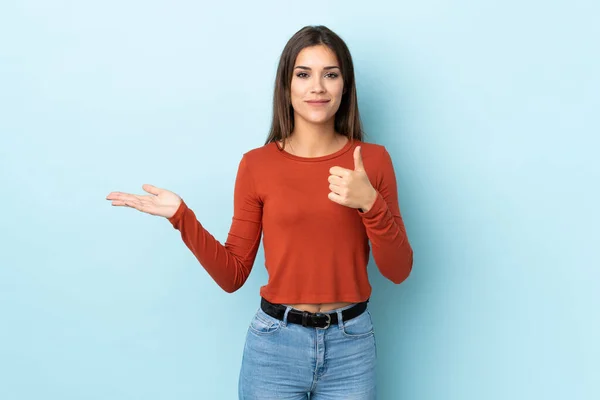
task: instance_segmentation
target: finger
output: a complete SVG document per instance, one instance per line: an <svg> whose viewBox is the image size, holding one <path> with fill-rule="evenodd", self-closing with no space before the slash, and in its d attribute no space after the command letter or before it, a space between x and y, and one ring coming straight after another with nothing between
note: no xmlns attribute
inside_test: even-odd
<svg viewBox="0 0 600 400"><path fill-rule="evenodd" d="M111 204L113 205L111 206L123 206L132 208L136 208L132 206L132 202L124 200L113 200Z"/></svg>
<svg viewBox="0 0 600 400"><path fill-rule="evenodd" d="M163 190L161 189L149 184L144 184L142 187L143 190L154 195L158 195Z"/></svg>
<svg viewBox="0 0 600 400"><path fill-rule="evenodd" d="M120 192L112 192L105 198L108 200L115 200L122 199L127 194Z"/></svg>
<svg viewBox="0 0 600 400"><path fill-rule="evenodd" d="M123 201L127 200L131 201L135 200L139 200L139 196L133 195L133 194L118 192L114 192L107 196L108 201L109 200L119 200Z"/></svg>
<svg viewBox="0 0 600 400"><path fill-rule="evenodd" d="M365 171L363 161L362 159L361 148L360 146L357 146L354 151L354 159L355 171Z"/></svg>
<svg viewBox="0 0 600 400"><path fill-rule="evenodd" d="M343 197L338 194L331 192L328 194L328 198L332 201L339 204L344 205Z"/></svg>
<svg viewBox="0 0 600 400"><path fill-rule="evenodd" d="M113 207L114 206L124 206L135 209L142 212L145 212L146 208L144 204L140 201L133 199L127 199L125 200L116 200L112 202Z"/></svg>
<svg viewBox="0 0 600 400"><path fill-rule="evenodd" d="M352 171L348 169L337 166L333 166L335 167L331 167L329 171L331 175L337 175L335 176L345 177L350 175Z"/></svg>
<svg viewBox="0 0 600 400"><path fill-rule="evenodd" d="M124 194L120 192L110 192L106 197L107 200L111 200L118 199L120 195Z"/></svg>
<svg viewBox="0 0 600 400"><path fill-rule="evenodd" d="M337 185L331 184L329 186L330 191L331 191L339 195L341 195L343 191L343 188Z"/></svg>
<svg viewBox="0 0 600 400"><path fill-rule="evenodd" d="M338 176L334 175L329 175L328 180L329 183L342 186L344 182L344 179Z"/></svg>

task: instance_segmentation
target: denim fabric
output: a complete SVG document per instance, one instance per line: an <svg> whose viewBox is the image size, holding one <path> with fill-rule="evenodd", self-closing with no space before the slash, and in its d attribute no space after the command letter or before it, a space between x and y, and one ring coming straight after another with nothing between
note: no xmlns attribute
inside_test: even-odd
<svg viewBox="0 0 600 400"><path fill-rule="evenodd" d="M283 322L270 316L259 308L252 319L248 328L238 383L239 400L328 400L376 400L376 342L370 313L368 309L359 316L343 323L340 312L349 306L330 311L326 313L338 313L338 324L331 326L327 329L311 328L287 322L287 315L292 308L287 306Z"/></svg>

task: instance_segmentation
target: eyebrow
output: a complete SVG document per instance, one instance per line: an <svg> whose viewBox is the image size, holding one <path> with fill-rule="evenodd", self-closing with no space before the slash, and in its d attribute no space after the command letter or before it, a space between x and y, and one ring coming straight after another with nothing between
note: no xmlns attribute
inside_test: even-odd
<svg viewBox="0 0 600 400"><path fill-rule="evenodd" d="M337 66L328 66L324 67L324 70L337 69L341 69ZM302 66L296 66L295 69L299 69L310 70L312 69L310 67Z"/></svg>

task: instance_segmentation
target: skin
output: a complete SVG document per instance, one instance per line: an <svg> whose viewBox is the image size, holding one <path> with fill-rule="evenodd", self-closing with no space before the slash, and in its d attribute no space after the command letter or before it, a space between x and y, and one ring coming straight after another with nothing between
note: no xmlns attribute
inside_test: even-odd
<svg viewBox="0 0 600 400"><path fill-rule="evenodd" d="M299 54L294 65L294 71L291 83L291 100L294 111L295 125L294 130L285 144L285 151L301 157L317 157L333 153L344 147L348 138L336 132L334 127L335 115L339 108L344 91L343 80L336 56L328 47L321 45L304 48ZM360 146L354 150L354 169L348 169L337 166L331 167L328 179L331 192L327 195L330 200L347 207L359 208L366 212L370 209L376 199L377 193L370 183L363 165ZM174 215L182 200L178 195L168 190L146 184L141 187L149 195L138 195L121 192L112 192L105 198L112 201L112 205L129 207L148 214L169 218ZM312 312L323 312L353 304L346 302L334 302L317 304L287 304L297 309ZM318 105L310 104L311 100L329 100L324 104Z"/></svg>

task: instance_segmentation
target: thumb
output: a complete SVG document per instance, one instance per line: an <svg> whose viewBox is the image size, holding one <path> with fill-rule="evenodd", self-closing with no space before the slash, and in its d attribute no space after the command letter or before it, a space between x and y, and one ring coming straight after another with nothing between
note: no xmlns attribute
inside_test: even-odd
<svg viewBox="0 0 600 400"><path fill-rule="evenodd" d="M149 193L156 195L160 194L160 193L162 190L154 186L148 184L144 184L142 187L142 189Z"/></svg>
<svg viewBox="0 0 600 400"><path fill-rule="evenodd" d="M354 170L357 171L365 171L363 161L362 159L361 148L360 146L357 146L354 151L354 163L355 167Z"/></svg>

